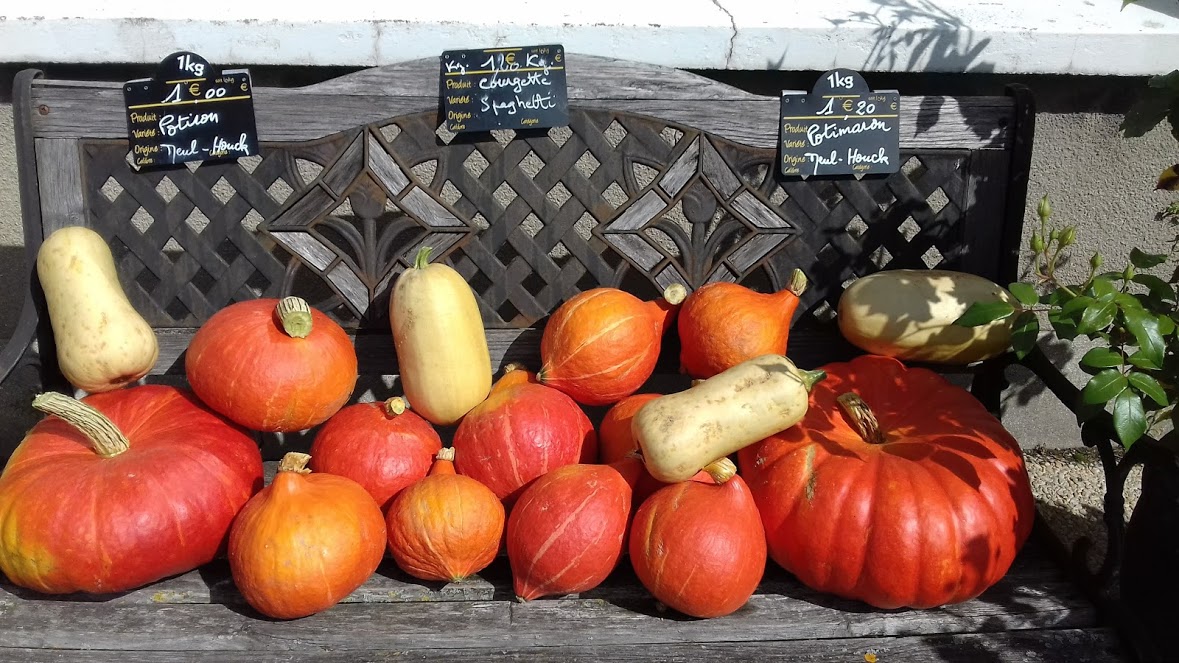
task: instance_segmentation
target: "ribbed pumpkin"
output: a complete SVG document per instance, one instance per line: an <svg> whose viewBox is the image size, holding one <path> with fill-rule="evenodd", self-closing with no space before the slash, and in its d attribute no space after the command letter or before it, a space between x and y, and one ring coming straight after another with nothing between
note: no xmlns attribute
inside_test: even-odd
<svg viewBox="0 0 1179 663"><path fill-rule="evenodd" d="M708 618L731 614L746 604L763 577L767 557L765 535L760 517L748 488L727 458L709 467L711 474L701 471L692 480L671 484L655 492L639 508L635 515L630 535L629 549L632 565L641 583L661 602L673 609L690 616Z"/></svg>
<svg viewBox="0 0 1179 663"><path fill-rule="evenodd" d="M344 477L306 470L308 455L292 452L284 456L274 480L247 503L232 526L229 542L229 563L235 585L249 604L260 613L276 619L293 619L308 616L330 608L359 587L375 572L384 554L386 543L385 521L378 505L361 485Z"/></svg>
<svg viewBox="0 0 1179 663"><path fill-rule="evenodd" d="M706 379L749 359L767 354L786 354L792 320L807 284L806 276L798 269L792 272L790 282L786 288L775 293L760 293L740 284L728 282L715 282L707 284L690 294L681 307L677 324L681 347L680 361L682 370L694 378Z"/></svg>
<svg viewBox="0 0 1179 663"><path fill-rule="evenodd" d="M383 509L387 508L395 495L403 489L426 476L430 469L433 457L442 447L440 436L430 423L406 407L403 398L394 397L382 402L359 403L345 407L329 419L318 432L310 449L310 469L315 472L324 472L349 478L364 486Z"/></svg>
<svg viewBox="0 0 1179 663"><path fill-rule="evenodd" d="M192 338L185 359L186 376L194 392L213 409L234 421L253 430L273 432L291 432L303 430L322 423L342 408L352 393L358 377L358 362L352 342L340 325L298 297L262 299L237 302L217 312L204 323Z"/></svg>
<svg viewBox="0 0 1179 663"><path fill-rule="evenodd" d="M650 378L658 359L663 334L673 323L679 306L687 295L687 290L679 283L666 288L662 299L645 302L631 294L616 288L603 287L581 292L563 303L552 315L544 328L541 343L541 368L537 375L541 383L559 389L581 404L604 405L614 403L637 390Z"/></svg>
<svg viewBox="0 0 1179 663"><path fill-rule="evenodd" d="M456 453L455 465L457 473L474 478L490 488L510 508L521 488L534 479L562 465L594 462L597 458L597 435L589 418L570 397L553 388L535 383L535 377L525 370L509 364L507 373L494 384L487 399L471 410L456 429L453 440Z"/></svg>
<svg viewBox="0 0 1179 663"><path fill-rule="evenodd" d="M641 461L633 456L609 465L574 464L560 467L545 474L527 486L513 508L508 521L506 544L517 598L526 601L548 596L586 591L599 585L615 568L623 551L631 514L632 490L641 470Z"/></svg>
<svg viewBox="0 0 1179 663"><path fill-rule="evenodd" d="M456 453L452 447L440 450L429 475L400 493L393 501L386 518L389 549L399 568L418 579L447 582L459 581L484 569L495 559L502 541L506 517L503 504L491 490L472 478L456 474L453 462Z"/></svg>
<svg viewBox="0 0 1179 663"><path fill-rule="evenodd" d="M58 393L39 394L32 405L50 415L32 427L10 458L0 478L0 569L14 584L48 594L83 592L99 594L127 591L208 563L222 550L233 519L250 497L262 487L263 469L259 447L247 433L205 408L191 393L168 386L142 385L88 396L79 402Z"/></svg>
<svg viewBox="0 0 1179 663"><path fill-rule="evenodd" d="M799 425L740 451L739 460L763 518L772 559L814 589L888 609L903 607L925 608L964 601L979 595L1005 574L1029 534L1034 518L1034 502L1020 449L1009 433L970 393L923 368L908 368L896 359L867 355L848 362L826 365L827 379L814 387L811 407Z"/></svg>

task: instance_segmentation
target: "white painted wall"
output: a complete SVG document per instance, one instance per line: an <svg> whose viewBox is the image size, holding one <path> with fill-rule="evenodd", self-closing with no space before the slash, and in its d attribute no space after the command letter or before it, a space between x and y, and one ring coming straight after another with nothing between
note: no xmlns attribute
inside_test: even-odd
<svg viewBox="0 0 1179 663"><path fill-rule="evenodd" d="M517 0L508 6L477 0L430 2L346 0L318 3L283 3L279 13L270 2L209 0L198 3L162 3L157 0L111 0L83 3L73 0L49 0L33 3L0 2L0 62L155 63L178 48L196 51L214 63L371 66L438 55L444 49L561 42L569 53L596 54L685 68L815 70L846 67L867 71L951 71L1144 75L1171 71L1179 60L1179 1L1149 0L1122 10L1120 0L825 0L821 2L746 0L595 0L585 3Z"/></svg>

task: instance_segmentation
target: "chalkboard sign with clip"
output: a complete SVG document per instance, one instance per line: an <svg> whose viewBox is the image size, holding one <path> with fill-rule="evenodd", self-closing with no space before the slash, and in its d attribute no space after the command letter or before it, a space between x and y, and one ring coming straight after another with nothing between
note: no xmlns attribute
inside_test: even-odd
<svg viewBox="0 0 1179 663"><path fill-rule="evenodd" d="M535 129L565 126L569 123L564 48L558 44L521 47L445 51L440 58L440 90L447 129L455 133L501 129Z"/></svg>
<svg viewBox="0 0 1179 663"><path fill-rule="evenodd" d="M191 161L231 159L259 154L250 76L247 70L221 70L213 68L202 56L186 51L180 51L170 55L161 62L154 77L128 81L123 86L132 159L136 168L173 165Z"/></svg>
<svg viewBox="0 0 1179 663"><path fill-rule="evenodd" d="M846 69L835 69L822 74L810 94L803 92L782 92L781 104L780 145L781 147L781 175L794 177L885 174L899 171L899 120L900 96L896 90L872 91L858 72Z"/></svg>

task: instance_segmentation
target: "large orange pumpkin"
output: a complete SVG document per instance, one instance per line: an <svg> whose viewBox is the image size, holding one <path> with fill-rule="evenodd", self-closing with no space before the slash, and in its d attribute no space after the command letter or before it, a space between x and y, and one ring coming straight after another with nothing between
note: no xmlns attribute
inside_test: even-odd
<svg viewBox="0 0 1179 663"><path fill-rule="evenodd" d="M562 304L552 315L544 328L541 343L541 368L537 375L541 383L557 388L584 405L604 405L614 403L637 390L650 378L658 359L663 334L673 324L677 310L687 294L687 289L677 283L666 289L662 299L645 302L631 294L616 288L601 287L579 293Z"/></svg>
<svg viewBox="0 0 1179 663"><path fill-rule="evenodd" d="M534 479L561 465L596 462L598 452L597 435L588 417L569 396L553 388L535 383L535 375L509 364L508 372L494 384L488 398L470 411L456 429L452 443L456 453L455 466L458 473L475 479L487 486L510 508L522 488Z"/></svg>
<svg viewBox="0 0 1179 663"><path fill-rule="evenodd" d="M632 565L639 580L657 599L671 608L693 617L710 618L731 614L747 603L763 577L766 561L766 542L761 520L747 486L726 457L689 480L667 485L650 496L636 511L630 534L629 549Z"/></svg>
<svg viewBox="0 0 1179 663"><path fill-rule="evenodd" d="M186 376L194 392L213 409L234 421L253 430L273 432L300 431L322 423L343 407L354 389L358 376L357 356L350 339L338 323L296 296L282 299L262 299L237 302L219 311L207 320L192 338L185 359Z"/></svg>
<svg viewBox="0 0 1179 663"><path fill-rule="evenodd" d="M201 405L190 392L163 385L143 385L92 395L78 401L53 392L34 398L34 406L52 415L35 424L14 452L0 477L0 570L15 584L44 593L106 593L126 591L195 568L212 560L223 549L232 521L247 500L262 487L263 469L260 451L251 436Z"/></svg>
<svg viewBox="0 0 1179 663"><path fill-rule="evenodd" d="M345 407L327 421L317 434L309 452L312 457L308 467L315 472L324 472L350 478L364 486L383 509L387 509L394 496L403 489L426 476L434 456L442 447L440 436L430 423L407 408L403 398L391 398L382 402L360 403Z"/></svg>
<svg viewBox="0 0 1179 663"><path fill-rule="evenodd" d="M403 571L420 579L446 582L459 581L486 568L496 558L503 536L506 515L503 504L493 492L475 479L457 474L453 464L455 453L453 447L440 450L429 475L400 493L393 501L387 514L388 544L393 558Z"/></svg>
<svg viewBox="0 0 1179 663"><path fill-rule="evenodd" d="M775 293L760 293L740 284L728 282L714 282L703 286L689 295L680 309L677 325L681 346L681 369L695 379L707 379L749 359L767 354L786 354L791 324L807 282L804 274L796 268L787 287Z"/></svg>
<svg viewBox="0 0 1179 663"><path fill-rule="evenodd" d="M812 405L799 425L739 451L739 461L762 515L772 558L810 587L831 594L856 599L881 608L926 608L975 598L1004 575L1029 534L1034 520L1034 502L1022 456L1016 441L970 393L925 368L907 368L897 359L869 355L823 367L828 377L812 390Z"/></svg>
<svg viewBox="0 0 1179 663"><path fill-rule="evenodd" d="M333 606L360 586L374 573L383 557L386 545L385 519L378 505L361 485L347 478L324 473L311 473L306 467L309 455L292 452L284 455L274 480L247 503L232 526L228 549L230 568L235 585L249 604L263 615L279 619L294 619L317 613Z"/></svg>

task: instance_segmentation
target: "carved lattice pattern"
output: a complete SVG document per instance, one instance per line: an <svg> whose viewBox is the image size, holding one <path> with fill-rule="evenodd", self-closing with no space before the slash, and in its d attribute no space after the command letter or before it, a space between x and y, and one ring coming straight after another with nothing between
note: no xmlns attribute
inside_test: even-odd
<svg viewBox="0 0 1179 663"><path fill-rule="evenodd" d="M114 141L87 144L85 164L93 222L113 245L123 279L133 284L132 300L155 326L195 326L221 307L239 299L296 292L350 327L386 328L388 287L424 244L459 271L475 289L488 327L533 325L573 294L600 285L619 286L648 299L672 281L695 287L714 280L738 281L764 291L781 287L795 266L807 273L811 283L799 313L827 319L846 283L882 268L954 266L964 247L963 211L969 205L968 151L909 156L903 170L885 178L779 182L773 175L774 151L748 148L687 127L626 113L573 109L569 127L546 130L453 135L440 131L436 112L407 115L303 144L268 145L261 159L137 173L126 164L126 144Z"/></svg>

